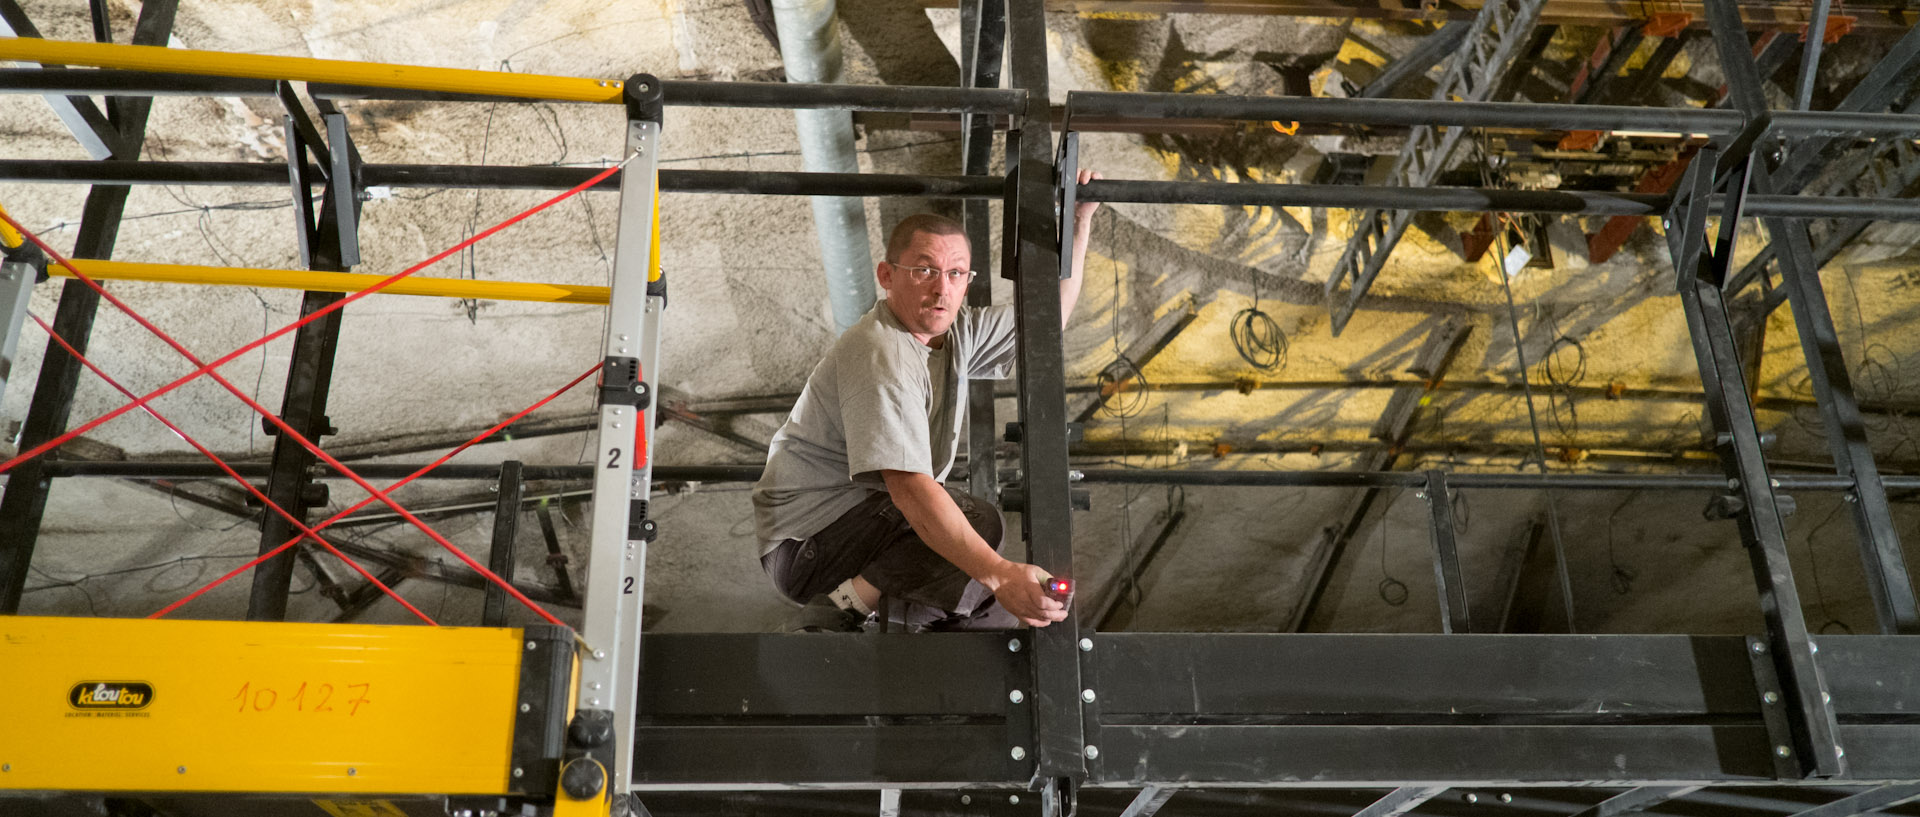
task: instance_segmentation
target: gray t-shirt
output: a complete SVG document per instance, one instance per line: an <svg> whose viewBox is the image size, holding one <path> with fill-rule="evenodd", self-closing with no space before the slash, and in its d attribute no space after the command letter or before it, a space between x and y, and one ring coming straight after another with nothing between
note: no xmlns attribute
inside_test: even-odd
<svg viewBox="0 0 1920 817"><path fill-rule="evenodd" d="M766 470L752 492L762 556L787 539L808 539L875 491L885 490L880 470L922 473L944 482L957 453L969 380L1007 378L1015 359L1014 314L1011 307L962 308L946 335L941 355L915 340L883 301L843 334L812 373L788 420L772 437Z"/></svg>

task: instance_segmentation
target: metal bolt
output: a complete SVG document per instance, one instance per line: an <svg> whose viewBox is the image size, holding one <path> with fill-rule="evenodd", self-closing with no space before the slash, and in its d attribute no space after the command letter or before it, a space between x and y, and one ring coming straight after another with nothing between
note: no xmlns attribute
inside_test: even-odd
<svg viewBox="0 0 1920 817"><path fill-rule="evenodd" d="M349 767L347 770L347 774L350 778L357 775L357 769L353 767Z"/></svg>
<svg viewBox="0 0 1920 817"><path fill-rule="evenodd" d="M628 340L628 335L624 334L619 334L617 338L621 341L625 341Z"/></svg>
<svg viewBox="0 0 1920 817"><path fill-rule="evenodd" d="M527 650L531 651L536 649L537 645L535 641L528 640L525 645Z"/></svg>
<svg viewBox="0 0 1920 817"><path fill-rule="evenodd" d="M530 712L531 708L530 704L526 703L522 703L519 707L519 711L523 713Z"/></svg>
<svg viewBox="0 0 1920 817"><path fill-rule="evenodd" d="M512 777L519 778L524 776L524 769L520 767L516 767L512 769Z"/></svg>
<svg viewBox="0 0 1920 817"><path fill-rule="evenodd" d="M1016 653L1020 651L1022 647L1019 639L1011 639L1008 643L1008 648L1010 652L1014 652Z"/></svg>
<svg viewBox="0 0 1920 817"><path fill-rule="evenodd" d="M1097 746L1091 745L1087 745L1084 750L1084 756L1088 759L1097 759L1099 752Z"/></svg>
<svg viewBox="0 0 1920 817"><path fill-rule="evenodd" d="M1499 795L1499 799L1503 804L1512 802L1513 796L1509 793L1504 793L1504 792Z"/></svg>
<svg viewBox="0 0 1920 817"><path fill-rule="evenodd" d="M1790 748L1785 745L1778 745L1774 748L1774 752L1778 757L1785 758L1790 757L1792 753Z"/></svg>
<svg viewBox="0 0 1920 817"><path fill-rule="evenodd" d="M970 805L972 801L970 795L962 794L960 798L961 805Z"/></svg>
<svg viewBox="0 0 1920 817"><path fill-rule="evenodd" d="M1843 495L1846 502L1851 503L1857 503L1859 499L1856 493L1849 491Z"/></svg>
<svg viewBox="0 0 1920 817"><path fill-rule="evenodd" d="M187 770L185 766L179 766L176 770L177 774L185 774Z"/></svg>
<svg viewBox="0 0 1920 817"><path fill-rule="evenodd" d="M1671 219L1663 218L1662 221L1663 228L1671 229L1672 224Z"/></svg>
<svg viewBox="0 0 1920 817"><path fill-rule="evenodd" d="M1843 758L1845 755L1844 749L1841 747L1836 745L1836 758Z"/></svg>
<svg viewBox="0 0 1920 817"><path fill-rule="evenodd" d="M618 422L614 422L611 426L615 429L619 429L622 428L622 423Z"/></svg>
<svg viewBox="0 0 1920 817"><path fill-rule="evenodd" d="M10 764L0 764L0 772L10 772L11 768Z"/></svg>
<svg viewBox="0 0 1920 817"><path fill-rule="evenodd" d="M601 689L601 683L596 681L589 683L589 688L596 691Z"/></svg>
<svg viewBox="0 0 1920 817"><path fill-rule="evenodd" d="M1079 649L1083 652L1090 652L1093 647L1093 643L1090 638L1081 638L1078 642Z"/></svg>
<svg viewBox="0 0 1920 817"><path fill-rule="evenodd" d="M1012 805L1018 805L1020 799L1018 795L1009 795L1008 802Z"/></svg>
<svg viewBox="0 0 1920 817"><path fill-rule="evenodd" d="M1780 487L1780 483L1778 479L1769 478L1769 486L1776 489Z"/></svg>
<svg viewBox="0 0 1920 817"><path fill-rule="evenodd" d="M1763 702L1767 704L1774 704L1778 703L1779 699L1778 693L1772 691L1768 691L1763 696Z"/></svg>
<svg viewBox="0 0 1920 817"><path fill-rule="evenodd" d="M1729 489L1736 490L1740 488L1740 481L1737 479L1730 479L1726 482Z"/></svg>
<svg viewBox="0 0 1920 817"><path fill-rule="evenodd" d="M1751 645L1751 650L1756 654L1764 654L1766 651L1766 647L1764 643L1756 642Z"/></svg>
<svg viewBox="0 0 1920 817"><path fill-rule="evenodd" d="M601 704L601 700L597 698L593 698L589 700L589 705L598 708Z"/></svg>
<svg viewBox="0 0 1920 817"><path fill-rule="evenodd" d="M1478 802L1478 794L1470 792L1463 795L1463 800L1469 804L1474 804Z"/></svg>
<svg viewBox="0 0 1920 817"><path fill-rule="evenodd" d="M636 146L634 150L636 155L645 154L644 146Z"/></svg>
<svg viewBox="0 0 1920 817"><path fill-rule="evenodd" d="M1810 648L1810 652L1817 654L1819 650L1817 643L1810 642L1809 646Z"/></svg>
<svg viewBox="0 0 1920 817"><path fill-rule="evenodd" d="M595 650L593 653L593 657L596 659L605 659L606 655L605 650Z"/></svg>
<svg viewBox="0 0 1920 817"><path fill-rule="evenodd" d="M1424 490L1422 491L1417 491L1415 494L1415 498L1420 500L1424 500L1427 498L1427 494Z"/></svg>
<svg viewBox="0 0 1920 817"><path fill-rule="evenodd" d="M1096 694L1094 690L1090 689L1086 689L1081 693L1081 697L1084 702L1093 703L1096 699Z"/></svg>
<svg viewBox="0 0 1920 817"><path fill-rule="evenodd" d="M1020 690L1010 690L1008 697L1011 703L1018 704L1024 702L1024 693Z"/></svg>
<svg viewBox="0 0 1920 817"><path fill-rule="evenodd" d="M1828 692L1823 691L1821 694L1822 702L1825 703L1831 703L1831 697Z"/></svg>
<svg viewBox="0 0 1920 817"><path fill-rule="evenodd" d="M1025 759L1026 753L1024 748L1019 746L1013 746L1010 752L1012 759L1017 761Z"/></svg>
<svg viewBox="0 0 1920 817"><path fill-rule="evenodd" d="M640 92L648 92L650 89L650 84L643 82L638 85L637 88Z"/></svg>

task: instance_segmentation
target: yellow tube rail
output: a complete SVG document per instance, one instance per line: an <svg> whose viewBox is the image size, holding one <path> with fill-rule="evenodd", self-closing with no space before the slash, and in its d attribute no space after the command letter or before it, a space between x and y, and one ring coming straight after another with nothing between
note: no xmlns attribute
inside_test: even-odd
<svg viewBox="0 0 1920 817"><path fill-rule="evenodd" d="M607 104L623 102L623 85L621 81L309 58L246 54L149 46L57 41L34 38L0 38L0 60L99 68L292 81L332 83L362 86Z"/></svg>
<svg viewBox="0 0 1920 817"><path fill-rule="evenodd" d="M73 263L88 276L100 280L112 280L256 287L349 293L363 291L387 276L368 274L292 270L274 270L125 262L81 259ZM609 287L595 286L434 278L409 276L381 290L378 294L603 305L609 302ZM64 266L48 264L49 275L75 277Z"/></svg>
<svg viewBox="0 0 1920 817"><path fill-rule="evenodd" d="M0 247L10 248L18 248L24 241L23 236L8 223L0 220ZM0 207L0 215L4 215L6 211L4 207Z"/></svg>

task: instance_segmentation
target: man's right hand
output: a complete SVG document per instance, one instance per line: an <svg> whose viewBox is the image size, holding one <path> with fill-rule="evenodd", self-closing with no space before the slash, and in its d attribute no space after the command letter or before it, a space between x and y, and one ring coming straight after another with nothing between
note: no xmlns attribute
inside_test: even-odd
<svg viewBox="0 0 1920 817"><path fill-rule="evenodd" d="M1003 607L1021 621L1033 627L1044 627L1067 617L1067 610L1062 603L1047 596L1042 584L1053 576L1035 565L1006 561L1002 561L980 580L992 592Z"/></svg>

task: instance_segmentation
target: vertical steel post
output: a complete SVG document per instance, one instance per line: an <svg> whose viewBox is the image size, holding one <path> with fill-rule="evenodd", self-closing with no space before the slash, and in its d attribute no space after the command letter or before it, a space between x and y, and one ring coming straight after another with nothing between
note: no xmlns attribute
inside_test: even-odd
<svg viewBox="0 0 1920 817"><path fill-rule="evenodd" d="M1428 470L1426 474L1425 498L1430 509L1430 537L1434 552L1434 568L1438 601L1440 609L1443 633L1468 633L1472 631L1468 602L1456 544L1455 525L1450 491L1443 470Z"/></svg>
<svg viewBox="0 0 1920 817"><path fill-rule="evenodd" d="M1876 464L1823 289L1804 221L1770 217L1764 221L1771 235L1811 381L1825 425L1827 440L1839 474L1855 479L1855 489L1849 493L1867 585L1881 633L1920 633L1920 602L1916 600L1883 483ZM1764 117L1767 112L1760 76L1749 51L1728 40L1745 36L1737 11L1728 0L1712 0L1706 4L1732 100L1751 117ZM1773 194L1784 155L1767 144L1754 147L1764 164L1751 163L1747 181L1757 194ZM1809 42L1810 59L1817 59L1818 42ZM1714 283L1725 284L1724 273Z"/></svg>
<svg viewBox="0 0 1920 817"><path fill-rule="evenodd" d="M1681 295L1729 492L1722 500L1733 511L1749 556L1768 632L1764 649L1771 657L1782 687L1791 741L1774 746L1775 761L1785 761L1802 776L1831 777L1845 772L1835 739L1836 723L1792 574L1778 499L1767 469L1733 331L1720 287L1725 278L1748 176L1742 169L1731 175L1727 191L1729 203L1722 218L1721 254L1706 252L1706 204L1715 186L1712 174L1718 151L1709 147L1691 167L1680 188L1676 208L1667 218L1669 243Z"/></svg>
<svg viewBox="0 0 1920 817"><path fill-rule="evenodd" d="M0 615L18 611L51 484L41 461L44 457L21 464L10 473L4 496L0 496ZM84 366L57 345L49 343L20 436L19 450L30 449L64 433L71 409L73 395ZM110 259L130 186L96 186L89 192L71 257L81 259ZM76 281L64 282L52 329L85 355L100 298L95 291ZM109 97L107 115L120 136L112 159L137 160L144 142L151 97ZM164 45L173 26L178 0L149 0L142 5L131 42L141 45Z"/></svg>
<svg viewBox="0 0 1920 817"><path fill-rule="evenodd" d="M493 533L488 565L490 571L511 582L514 575L515 549L524 485L521 460L509 460L501 464L493 523ZM482 626L499 627L506 625L507 593L497 584L489 583L486 588L481 622Z"/></svg>
<svg viewBox="0 0 1920 817"><path fill-rule="evenodd" d="M576 733L593 737L578 762L593 761L604 767L603 785L622 798L628 793L634 763L632 734L639 681L641 621L647 542L652 535L646 515L657 413L651 410L658 376L658 337L666 287L653 269L658 185L656 169L661 127L661 85L657 78L642 73L627 80L626 166L620 175L620 206L599 399L589 563L586 579L582 637L586 643L578 675Z"/></svg>
<svg viewBox="0 0 1920 817"><path fill-rule="evenodd" d="M1014 177L1014 197L1006 209L1011 216L1002 241L1012 245L1015 267L1007 271L1016 283L1022 469L1026 495L1022 517L1030 561L1053 575L1072 575L1073 567L1060 286L1061 248L1071 246L1072 213L1055 211L1063 187L1071 187L1071 170L1056 169L1050 124L1045 13L1040 0L1023 0L1008 7L1008 39L1013 87L1027 91L1022 110L1014 119L1018 152L1008 174ZM1085 778L1087 742L1082 709L1078 606L1065 621L1033 631L1037 765L1035 782Z"/></svg>
<svg viewBox="0 0 1920 817"><path fill-rule="evenodd" d="M17 255L0 261L0 397L4 397L15 361L19 336L27 320L32 292L37 280L45 271L46 259L34 249L30 251L19 251Z"/></svg>
<svg viewBox="0 0 1920 817"><path fill-rule="evenodd" d="M323 152L331 165L322 195L323 205L315 220L310 202L312 177L307 164L310 128L299 127L306 114L289 92L283 101L291 102L285 120L291 190L303 265L314 271L347 271L349 255L355 255L350 226L352 211L332 204L358 195L349 175L340 171L350 148L343 117L329 116L329 144ZM281 420L311 441L336 432L325 414L343 310L335 310L296 330L280 414ZM324 489L311 478L316 456L287 435L276 435L266 493L269 500L304 522L313 507L326 505ZM285 620L296 552L289 550L260 564L253 570L247 616L249 620ZM259 552L267 553L299 533L290 521L276 513L263 514ZM302 316L324 309L346 297L343 293L309 291L302 296Z"/></svg>
<svg viewBox="0 0 1920 817"><path fill-rule="evenodd" d="M1005 25L1005 0L962 0L961 84L966 87L991 88L999 86ZM997 503L998 493L997 461L993 454L997 444L994 385L991 381L970 382L967 406L969 493ZM990 201L971 198L964 202L962 219L970 245L973 269L979 272L968 294L968 306L984 307L992 304ZM962 172L967 175L985 175L990 171L994 126L991 115L969 114L962 117Z"/></svg>

